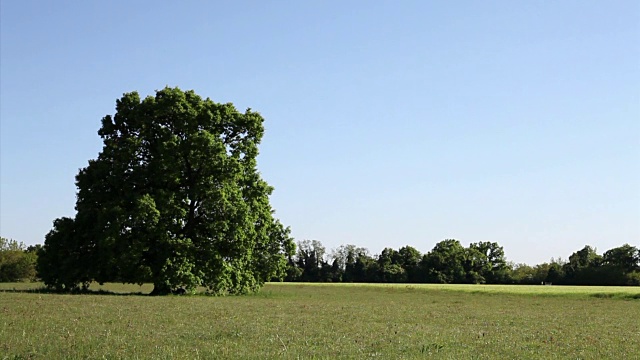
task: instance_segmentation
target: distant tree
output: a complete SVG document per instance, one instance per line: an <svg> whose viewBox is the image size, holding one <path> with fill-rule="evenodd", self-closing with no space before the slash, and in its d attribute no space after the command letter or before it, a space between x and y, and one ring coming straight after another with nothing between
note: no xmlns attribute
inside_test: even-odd
<svg viewBox="0 0 640 360"><path fill-rule="evenodd" d="M398 283L407 281L407 277L406 270L401 266L399 252L391 248L385 248L377 257L377 264L378 272L375 277L375 281L378 281L388 283Z"/></svg>
<svg viewBox="0 0 640 360"><path fill-rule="evenodd" d="M603 260L602 256L598 255L595 248L588 245L587 244L584 248L574 253L570 256L568 262L564 265L567 265L567 268L579 269L591 266L600 266Z"/></svg>
<svg viewBox="0 0 640 360"><path fill-rule="evenodd" d="M401 266L405 270L406 274L406 281L412 283L416 283L421 281L421 277L419 264L422 258L422 254L416 249L412 247L407 245L399 249L396 256L397 256L394 262Z"/></svg>
<svg viewBox="0 0 640 360"><path fill-rule="evenodd" d="M406 271L403 267L398 264L389 264L384 266L378 265L379 271L377 281L388 283L403 283L407 282L407 275Z"/></svg>
<svg viewBox="0 0 640 360"><path fill-rule="evenodd" d="M24 251L25 249L25 245L21 242L19 242L15 240L2 237L0 237L0 251Z"/></svg>
<svg viewBox="0 0 640 360"><path fill-rule="evenodd" d="M511 269L509 277L514 283L519 284L540 284L542 280L536 279L536 271L532 266L521 263L517 264L511 264Z"/></svg>
<svg viewBox="0 0 640 360"><path fill-rule="evenodd" d="M341 268L337 260L334 260L331 266L330 274L332 283L333 282L341 282L343 281L344 269Z"/></svg>
<svg viewBox="0 0 640 360"><path fill-rule="evenodd" d="M465 249L464 255L463 266L465 273L465 283L480 284L486 283L486 274L489 274L491 270L490 265L485 254L481 253L478 249L471 247Z"/></svg>
<svg viewBox="0 0 640 360"><path fill-rule="evenodd" d="M362 280L362 274L356 274L356 263L358 258L370 259L369 253L368 249L356 246L352 244L346 244L332 250L331 257L333 260L333 264L342 270L342 282L352 282L359 281L355 278ZM370 262L367 260L362 260L360 266L363 264Z"/></svg>
<svg viewBox="0 0 640 360"><path fill-rule="evenodd" d="M303 271L297 264L293 262L289 262L287 265L286 270L286 275L284 280L288 282L295 282L302 281L302 277Z"/></svg>
<svg viewBox="0 0 640 360"><path fill-rule="evenodd" d="M554 262L553 262L551 263L550 263L548 268L547 275L544 281L548 283L552 283L559 284L563 282L564 274L562 265L558 263Z"/></svg>
<svg viewBox="0 0 640 360"><path fill-rule="evenodd" d="M352 244L348 244L346 245L342 245L336 248L331 251L330 257L341 269L345 270L348 264L354 265L355 259L361 256L369 256L369 250Z"/></svg>
<svg viewBox="0 0 640 360"><path fill-rule="evenodd" d="M637 248L628 244L623 245L606 251L603 255L601 271L607 280L607 285L640 285L640 250Z"/></svg>
<svg viewBox="0 0 640 360"><path fill-rule="evenodd" d="M596 250L590 246L586 245L583 249L573 253L569 258L567 263L563 265L564 278L562 282L566 284L589 285L602 285L606 284L606 279L601 278L603 273L601 266L603 262L603 257L597 254Z"/></svg>
<svg viewBox="0 0 640 360"><path fill-rule="evenodd" d="M611 249L605 252L603 256L603 264L620 269L624 273L632 272L640 269L640 250L637 248L628 244L625 244L619 247Z"/></svg>
<svg viewBox="0 0 640 360"><path fill-rule="evenodd" d="M29 253L33 253L38 254L42 249L42 245L40 244L35 244L37 245L32 245L28 246L25 250L25 252Z"/></svg>
<svg viewBox="0 0 640 360"><path fill-rule="evenodd" d="M335 279L339 277L339 274L334 274L334 269L332 265L325 261L322 261L320 268L319 278L318 281L323 282L333 282L334 280Z"/></svg>
<svg viewBox="0 0 640 360"><path fill-rule="evenodd" d="M640 271L634 271L625 274L625 285L634 286L640 286Z"/></svg>
<svg viewBox="0 0 640 360"><path fill-rule="evenodd" d="M397 251L391 248L386 248L382 250L382 252L378 255L377 260L378 264L382 267L394 264L397 257Z"/></svg>
<svg viewBox="0 0 640 360"><path fill-rule="evenodd" d="M347 263L343 278L343 281L348 282L358 282L362 283L379 282L379 278L380 268L377 261L366 253L359 253L353 254L349 253Z"/></svg>
<svg viewBox="0 0 640 360"><path fill-rule="evenodd" d="M470 244L469 249L477 251L480 255L476 260L474 269L483 281L490 284L508 283L509 272L503 248L497 242L479 242ZM472 253L471 256L478 255Z"/></svg>
<svg viewBox="0 0 640 360"><path fill-rule="evenodd" d="M298 242L297 249L297 257L296 264L302 271L299 281L303 281L314 282L326 280L329 270L327 269L321 270L325 264L325 260L324 260L326 249L319 240L305 240Z"/></svg>
<svg viewBox="0 0 640 360"><path fill-rule="evenodd" d="M426 278L427 282L442 283L463 283L467 282L467 274L465 268L466 253L465 249L458 240L452 239L446 239L436 244L434 248L422 258L420 266L426 274Z"/></svg>
<svg viewBox="0 0 640 360"><path fill-rule="evenodd" d="M296 249L287 230L274 216L269 200L272 189L261 177L256 166L258 147L264 131L262 117L254 111L238 112L232 104L219 104L179 88L166 88L142 100L136 92L126 94L116 102L116 115L103 117L99 133L105 145L97 158L75 176L78 190L75 217L55 220L53 229L46 237L39 266L44 275L43 279L48 286L66 290L74 289L88 281L119 281L131 283L153 282L153 294L169 294L172 289L183 286L189 291L202 284L213 293L244 293L257 290L265 281L282 278L285 274L288 255Z"/></svg>
<svg viewBox="0 0 640 360"><path fill-rule="evenodd" d="M325 257L326 249L320 241L316 240L304 240L299 242L298 241L297 252L298 259L303 259L304 263L308 260L313 262L308 266L320 267Z"/></svg>
<svg viewBox="0 0 640 360"><path fill-rule="evenodd" d="M0 237L0 282L13 282L27 280L33 280L36 275L35 264L37 256L36 252L27 252L24 244L15 240Z"/></svg>

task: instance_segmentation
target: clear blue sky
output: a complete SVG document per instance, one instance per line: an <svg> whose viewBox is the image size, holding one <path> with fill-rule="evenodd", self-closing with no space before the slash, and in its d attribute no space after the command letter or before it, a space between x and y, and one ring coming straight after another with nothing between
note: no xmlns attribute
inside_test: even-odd
<svg viewBox="0 0 640 360"><path fill-rule="evenodd" d="M441 240L452 237L463 242L496 241L504 247L509 260L534 264L569 255L589 243L601 252L624 243L640 245L640 1L627 1L234 1L230 2L182 1L8 1L1 1L0 101L0 235L32 244L41 243L56 217L74 216L75 192L74 175L102 149L97 132L102 116L114 113L115 100L125 92L136 90L146 97L166 85L189 89L219 102L232 102L241 110L251 107L266 117L266 131L258 164L264 178L276 188L271 200L281 221L291 227L296 240L319 239L329 249L348 243L369 248L373 253L410 244L425 253Z"/></svg>

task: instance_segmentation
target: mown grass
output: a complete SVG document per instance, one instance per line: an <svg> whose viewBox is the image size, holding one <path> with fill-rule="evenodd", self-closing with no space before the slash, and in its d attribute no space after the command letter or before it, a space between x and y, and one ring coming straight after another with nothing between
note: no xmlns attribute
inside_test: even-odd
<svg viewBox="0 0 640 360"><path fill-rule="evenodd" d="M26 284L3 284L0 288L12 291L0 292L0 359L35 358L134 358L183 359L346 358L413 359L432 358L455 359L545 359L557 358L578 359L639 359L640 354L640 301L632 298L640 288L525 287L509 286L369 285L269 284L257 295L240 297L69 295L23 292L38 286ZM151 288L109 284L101 289L121 293L146 293Z"/></svg>

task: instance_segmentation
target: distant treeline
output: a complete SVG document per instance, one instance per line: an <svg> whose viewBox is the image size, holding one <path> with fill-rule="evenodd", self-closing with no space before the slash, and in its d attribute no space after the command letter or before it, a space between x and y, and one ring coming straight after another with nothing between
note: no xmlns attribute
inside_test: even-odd
<svg viewBox="0 0 640 360"><path fill-rule="evenodd" d="M568 260L553 259L549 262L532 266L524 264L515 264L506 260L503 247L494 242L477 242L465 247L457 240L448 239L437 243L431 251L425 254L410 246L405 246L399 249L385 248L379 255L371 255L368 249L351 245L342 245L329 253L319 240L306 240L298 242L296 255L289 257L285 281L298 282L356 282L379 283L464 283L487 284L537 284L578 285L623 285L640 286L640 249L627 244L609 250L600 256L593 247L587 246L569 256ZM11 239L0 238L0 283L39 279L36 268L37 257L42 245L28 246Z"/></svg>
<svg viewBox="0 0 640 360"><path fill-rule="evenodd" d="M289 258L286 281L299 282L357 282L380 283L455 283L488 284L540 284L577 285L640 285L640 249L627 244L607 251L600 256L593 247L587 246L575 252L565 261L559 259L533 266L507 262L503 248L494 242L478 242L464 248L458 240L448 239L437 243L430 252L423 254L411 246L405 246L399 249L386 248L378 255L371 256L367 249L351 245L343 245L327 254L322 242L307 240L298 243L296 256Z"/></svg>

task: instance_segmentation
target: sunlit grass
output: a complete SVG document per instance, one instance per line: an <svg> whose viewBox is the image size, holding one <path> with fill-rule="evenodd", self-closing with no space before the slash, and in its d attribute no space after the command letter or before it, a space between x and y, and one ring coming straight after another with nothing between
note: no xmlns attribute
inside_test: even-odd
<svg viewBox="0 0 640 360"><path fill-rule="evenodd" d="M576 295L602 297L636 297L640 298L640 287L624 286L578 286L514 285L492 285L470 284L385 284L375 283L367 284L345 283L337 283L330 286L361 287L377 287L391 289L406 289L426 291L431 291L435 290L444 291L496 294L549 295ZM295 286L296 283L272 283L272 285L281 286ZM327 285L320 283L309 283L308 286L322 286Z"/></svg>

